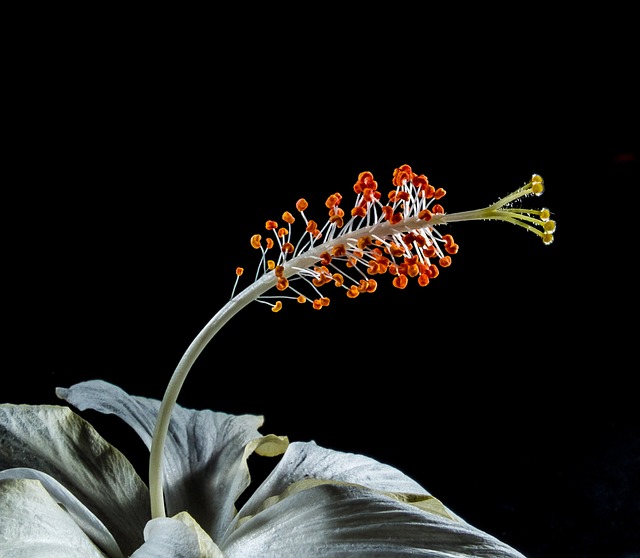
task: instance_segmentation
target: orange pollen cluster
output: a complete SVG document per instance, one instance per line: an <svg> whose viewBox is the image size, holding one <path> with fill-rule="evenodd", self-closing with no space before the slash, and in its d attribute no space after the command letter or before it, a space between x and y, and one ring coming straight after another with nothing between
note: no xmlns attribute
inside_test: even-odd
<svg viewBox="0 0 640 558"><path fill-rule="evenodd" d="M261 235L256 234L251 237L251 247L262 250L265 273L273 270L276 280L276 289L281 292L293 290L295 299L301 303L310 301L316 310L329 305L329 298L320 294L319 289L330 283L346 290L347 297L355 298L362 293L376 292L378 282L370 276L388 273L393 276L392 285L403 290L411 279L417 278L418 285L425 286L440 273L439 269L451 266L451 255L456 254L459 248L450 234L440 235L430 223L435 215L444 214L444 208L437 202L446 194L445 190L431 185L426 176L414 173L409 165L403 165L394 170L392 183L395 188L387 194L387 202L383 205L377 183L369 171L360 173L353 189L357 197L349 219L345 223L345 212L340 206L343 198L340 193L331 194L325 201L329 219L321 229L315 221L306 218L307 201L301 197L295 207L304 222L304 234L296 246L292 240L292 230L297 218L287 211L283 213L282 220L286 226L281 226L274 220L266 220L265 229L273 232L273 238L266 239L264 247ZM319 296L312 299L294 289L287 276L304 279ZM294 267L296 258L307 255L313 248L317 254L315 266ZM279 249L277 261L266 258L266 252L277 245ZM354 278L343 272L345 268L361 274ZM276 303L271 310L278 311L283 305ZM411 226L401 227L411 217ZM326 244L326 250L319 249ZM291 262L291 269L286 267Z"/></svg>

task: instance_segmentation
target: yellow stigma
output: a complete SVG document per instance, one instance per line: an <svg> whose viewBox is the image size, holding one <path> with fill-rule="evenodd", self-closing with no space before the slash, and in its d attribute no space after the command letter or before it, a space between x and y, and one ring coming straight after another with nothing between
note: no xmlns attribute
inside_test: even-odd
<svg viewBox="0 0 640 558"><path fill-rule="evenodd" d="M540 175L534 174L528 183L490 206L483 209L450 214L446 216L446 222L457 222L471 220L500 220L520 226L540 237L546 246L553 242L556 223L550 219L551 213L548 208L534 209L516 207L512 205L515 201L531 195L540 196L544 191L544 182Z"/></svg>

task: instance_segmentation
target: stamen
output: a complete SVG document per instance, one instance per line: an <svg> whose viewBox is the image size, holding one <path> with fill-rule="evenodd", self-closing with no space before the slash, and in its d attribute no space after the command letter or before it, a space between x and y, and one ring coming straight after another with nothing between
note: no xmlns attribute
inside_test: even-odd
<svg viewBox="0 0 640 558"><path fill-rule="evenodd" d="M346 212L340 207L344 197L337 191L326 198L327 220L321 228L315 220L307 219L305 212L310 204L302 197L294 205L306 225L300 239L292 239L292 226L296 218L288 211L282 212L282 221L288 225L280 228L275 220L267 220L264 228L275 232L274 238L267 238L263 247L261 235L257 234L251 238L251 246L262 251L262 274L274 273L274 279L268 283L281 292L291 289L291 278L302 279L315 293L311 298L298 290L296 299L300 303L311 302L313 308L320 309L328 305L328 298L319 293L329 283L345 289L347 298L356 298L362 293L371 293L377 289L377 282L370 277L388 274L392 276L391 284L400 289L406 288L410 280L416 280L419 286L426 286L440 275L440 270L450 267L459 247L450 233L440 235L438 228L449 223L481 219L503 220L520 226L540 236L545 244L551 244L556 227L548 209L526 209L512 206L514 202L529 195L541 195L544 190L542 178L534 174L530 182L487 208L448 215L440 202L446 194L445 188L433 186L425 175L414 173L410 166L405 164L394 170L391 182L394 188L387 193L388 202L383 204L377 182L369 171L361 172L353 187L356 197L353 208ZM280 247L277 259L266 259L266 255L276 244ZM351 277L345 270L355 270L361 277ZM350 215L349 221L345 223L345 215ZM258 298L268 298L265 293Z"/></svg>
<svg viewBox="0 0 640 558"><path fill-rule="evenodd" d="M263 248L261 235L251 236L251 246L262 252L254 282L236 295L236 285L244 271L238 266L231 299L213 317L188 347L172 376L160 406L152 438L149 465L149 489L152 518L165 517L163 489L163 452L168 434L171 415L183 382L199 354L222 327L245 306L255 301L269 305L274 313L283 309L282 299L292 299L302 304L311 301L304 293L293 288L292 282L299 278L313 293L312 307L318 310L329 306L330 299L319 292L328 282L345 289L347 298L355 299L362 293L374 293L378 282L369 276L389 274L395 287L404 289L413 278L423 288L440 275L440 269L448 268L459 249L450 234L441 234L437 228L451 223L475 220L500 220L518 225L540 237L545 244L552 244L556 227L548 209L528 209L512 207L514 203L531 195L540 196L544 190L543 179L535 173L527 184L484 209L447 214L439 202L445 195L445 189L432 186L425 175L416 175L408 164L394 170L392 180L393 190L387 195L388 203L382 203L377 183L369 171L360 173L353 187L356 199L352 210L346 212L339 206L343 197L337 192L327 198L328 220L320 229L315 221L308 220L305 214L309 204L302 197L294 205L305 223L305 229L297 243L292 237L293 214L285 211L281 218L290 228L283 227L278 233L278 223L272 220L266 221L265 228L274 232L275 239L267 238ZM361 275L356 279L340 272L339 265ZM277 257L267 258L268 254L278 243ZM349 222L344 222L345 214L350 215ZM267 293L278 290L274 297Z"/></svg>

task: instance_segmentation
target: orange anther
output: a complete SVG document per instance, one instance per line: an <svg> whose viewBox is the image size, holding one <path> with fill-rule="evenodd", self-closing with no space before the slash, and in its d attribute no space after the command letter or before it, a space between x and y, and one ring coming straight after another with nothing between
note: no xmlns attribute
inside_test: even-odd
<svg viewBox="0 0 640 558"><path fill-rule="evenodd" d="M430 245L423 248L422 253L426 258L432 258L436 256L437 252L434 245Z"/></svg>
<svg viewBox="0 0 640 558"><path fill-rule="evenodd" d="M359 174L357 182L354 184L353 188L355 193L358 194L362 193L365 188L369 188L373 190L377 190L377 183L374 179L372 173L368 171L364 171Z"/></svg>
<svg viewBox="0 0 640 558"><path fill-rule="evenodd" d="M291 224L295 222L295 219L291 213L287 211L285 211L282 216L282 218L286 223Z"/></svg>
<svg viewBox="0 0 640 558"><path fill-rule="evenodd" d="M403 214L400 212L397 213L394 213L389 221L392 224L396 224L403 220Z"/></svg>
<svg viewBox="0 0 640 558"><path fill-rule="evenodd" d="M306 232L308 232L314 235L314 236L319 232L317 227L317 223L313 220L309 220L306 227Z"/></svg>
<svg viewBox="0 0 640 558"><path fill-rule="evenodd" d="M328 297L323 297L320 299L322 306L326 307L329 306L330 302L330 298Z"/></svg>
<svg viewBox="0 0 640 558"><path fill-rule="evenodd" d="M277 282L276 287L278 290L283 291L289 286L289 280L284 277L279 277Z"/></svg>
<svg viewBox="0 0 640 558"><path fill-rule="evenodd" d="M272 312L279 312L282 308L282 303L281 301L277 301L274 306L271 307Z"/></svg>
<svg viewBox="0 0 640 558"><path fill-rule="evenodd" d="M416 263L412 263L414 264L407 264L407 275L410 277L415 277L420 274L420 269Z"/></svg>
<svg viewBox="0 0 640 558"><path fill-rule="evenodd" d="M339 205L342 198L341 194L337 193L330 195L325 202L325 204L327 208L331 208L337 205Z"/></svg>
<svg viewBox="0 0 640 558"><path fill-rule="evenodd" d="M259 249L261 245L261 235L259 234L254 234L251 238L251 246L256 249Z"/></svg>
<svg viewBox="0 0 640 558"><path fill-rule="evenodd" d="M414 241L417 247L423 248L427 244L427 240L423 235L419 234L417 235L413 235L415 236Z"/></svg>
<svg viewBox="0 0 640 558"><path fill-rule="evenodd" d="M274 244L274 240L272 238L268 238L267 237L266 242L267 249L269 249L273 248Z"/></svg>
<svg viewBox="0 0 640 558"><path fill-rule="evenodd" d="M268 220L265 225L265 228L268 230L272 230L277 229L278 225L278 224L276 221L272 220Z"/></svg>
<svg viewBox="0 0 640 558"><path fill-rule="evenodd" d="M435 264L430 264L426 272L429 278L432 279L436 278L439 274L439 270Z"/></svg>
<svg viewBox="0 0 640 558"><path fill-rule="evenodd" d="M355 216L360 217L365 217L366 215L366 211L365 207L361 206L356 206L358 207L354 207L351 211L351 215L355 217Z"/></svg>
<svg viewBox="0 0 640 558"><path fill-rule="evenodd" d="M425 174L422 174L418 176L414 175L412 181L413 184L419 189L423 191L425 191L428 186L429 186L428 179Z"/></svg>
<svg viewBox="0 0 640 558"><path fill-rule="evenodd" d="M302 212L308 208L308 203L304 198L300 198L296 203L296 209L300 212Z"/></svg>
<svg viewBox="0 0 640 558"><path fill-rule="evenodd" d="M453 244L453 238L451 234L446 234L442 236L442 239L445 243L445 247L446 246Z"/></svg>
<svg viewBox="0 0 640 558"><path fill-rule="evenodd" d="M452 235L448 234L446 234L442 237L445 242L445 251L449 254L456 254L458 251L459 247L454 241Z"/></svg>
<svg viewBox="0 0 640 558"><path fill-rule="evenodd" d="M240 267L237 267L236 270L236 274L238 277L243 275L244 271L244 268Z"/></svg>
<svg viewBox="0 0 640 558"><path fill-rule="evenodd" d="M340 287L343 286L344 282L344 278L341 274L337 273L334 273L332 277L333 277L334 283L336 287Z"/></svg>
<svg viewBox="0 0 640 558"><path fill-rule="evenodd" d="M324 265L320 267L315 267L314 270L318 275L312 279L313 286L320 287L327 283L333 279L333 278L329 271Z"/></svg>
<svg viewBox="0 0 640 558"><path fill-rule="evenodd" d="M284 275L284 267L282 266L279 266L275 267L275 273L276 277L283 277Z"/></svg>
<svg viewBox="0 0 640 558"><path fill-rule="evenodd" d="M414 174L411 168L408 164L404 164L397 168L393 171L393 175L392 184L397 187L402 186L404 181L411 181L414 175Z"/></svg>
<svg viewBox="0 0 640 558"><path fill-rule="evenodd" d="M439 265L444 268L444 267L448 267L451 265L451 261L452 261L450 256L443 256L439 261Z"/></svg>
<svg viewBox="0 0 640 558"><path fill-rule="evenodd" d="M432 214L430 210L428 209L424 209L419 212L418 216L419 218L428 222L432 219Z"/></svg>
<svg viewBox="0 0 640 558"><path fill-rule="evenodd" d="M444 214L445 212L443 206L439 204L436 204L432 206L432 212L435 214Z"/></svg>
<svg viewBox="0 0 640 558"><path fill-rule="evenodd" d="M383 217L387 220L390 221L393 215L393 210L391 206L383 206L381 209Z"/></svg>
<svg viewBox="0 0 640 558"><path fill-rule="evenodd" d="M407 232L409 233L404 234L402 238L403 242L408 246L412 244L417 237L416 233L411 232Z"/></svg>
<svg viewBox="0 0 640 558"><path fill-rule="evenodd" d="M352 285L347 291L347 296L352 299L357 297L359 294L358 288L354 285Z"/></svg>
<svg viewBox="0 0 640 558"><path fill-rule="evenodd" d="M293 253L295 248L293 244L289 242L286 243L282 245L282 252L290 254Z"/></svg>
<svg viewBox="0 0 640 558"><path fill-rule="evenodd" d="M438 200L442 198L446 193L446 191L442 188L437 188L439 189L435 190L433 197Z"/></svg>
<svg viewBox="0 0 640 558"><path fill-rule="evenodd" d="M372 293L376 291L377 289L377 282L373 279L369 279L367 282L367 293Z"/></svg>
<svg viewBox="0 0 640 558"><path fill-rule="evenodd" d="M405 252L405 251L404 247L396 244L395 243L391 243L389 247L390 254L394 257L398 257L402 256Z"/></svg>
<svg viewBox="0 0 640 558"><path fill-rule="evenodd" d="M329 218L331 223L343 222L342 221L344 216L344 212L341 208L335 207L329 211ZM343 225L337 225L340 227Z"/></svg>
<svg viewBox="0 0 640 558"><path fill-rule="evenodd" d="M372 244L372 240L370 236L363 236L358 239L357 243L357 247L362 250L368 246Z"/></svg>
<svg viewBox="0 0 640 558"><path fill-rule="evenodd" d="M267 268L270 270L274 270L276 265L274 260L267 260Z"/></svg>
<svg viewBox="0 0 640 558"><path fill-rule="evenodd" d="M323 252L320 256L320 263L325 266L330 264L332 259L331 255L327 252Z"/></svg>
<svg viewBox="0 0 640 558"><path fill-rule="evenodd" d="M366 202L373 202L375 198L376 199L379 199L380 195L379 192L378 192L371 188L365 188L363 191L363 200Z"/></svg>
<svg viewBox="0 0 640 558"><path fill-rule="evenodd" d="M298 303L305 303L307 300L305 296L301 295L299 295L296 300L297 300Z"/></svg>
<svg viewBox="0 0 640 558"><path fill-rule="evenodd" d="M400 289L404 289L407 285L408 284L408 280L406 276L404 275L399 275L394 278L392 282L393 286Z"/></svg>
<svg viewBox="0 0 640 558"><path fill-rule="evenodd" d="M422 273L419 277L418 280L418 284L423 287L429 284L429 278L427 274L426 273Z"/></svg>
<svg viewBox="0 0 640 558"><path fill-rule="evenodd" d="M314 310L319 310L323 307L322 300L320 299L315 299L312 304Z"/></svg>
<svg viewBox="0 0 640 558"><path fill-rule="evenodd" d="M346 249L345 245L340 244L342 245L336 245L332 250L332 255L335 257L344 257L346 254Z"/></svg>
<svg viewBox="0 0 640 558"><path fill-rule="evenodd" d="M287 228L282 227L277 231L277 235L281 238L287 235L289 231L288 230Z"/></svg>
<svg viewBox="0 0 640 558"><path fill-rule="evenodd" d="M431 184L429 184L422 190L422 194L426 199L430 199L433 198L436 190L435 189Z"/></svg>

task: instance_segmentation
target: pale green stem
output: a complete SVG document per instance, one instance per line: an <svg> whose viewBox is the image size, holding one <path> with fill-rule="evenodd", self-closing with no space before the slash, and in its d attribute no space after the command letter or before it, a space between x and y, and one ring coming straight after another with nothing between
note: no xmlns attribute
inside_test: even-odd
<svg viewBox="0 0 640 558"><path fill-rule="evenodd" d="M163 487L163 455L171 416L182 386L192 366L202 351L221 328L235 315L248 304L275 285L273 274L265 276L240 293L221 308L194 339L184 354L176 368L169 382L162 400L156 422L150 450L149 475L149 484L152 518L165 517Z"/></svg>
<svg viewBox="0 0 640 558"><path fill-rule="evenodd" d="M229 301L206 325L191 343L178 364L168 384L160 406L151 444L149 468L149 484L152 518L165 517L163 486L163 455L172 413L182 386L194 363L203 350L221 328L243 308L276 285L277 277L270 271ZM345 233L310 249L286 262L284 276L288 277L303 269L315 264L323 251L330 251L333 246L358 238L368 229L368 233L383 236L402 232L425 226L424 222L414 216L394 225L387 222L377 222L370 226ZM447 223L479 219L495 219L511 221L507 212L498 209L505 203L522 195L514 194L485 209L448 214L433 215L428 225L433 227Z"/></svg>
<svg viewBox="0 0 640 558"><path fill-rule="evenodd" d="M156 421L150 450L149 473L149 486L152 518L165 517L163 482L163 456L172 412L183 384L194 363L205 347L225 324L243 308L276 285L277 278L273 272L269 272L241 292L220 309L195 338L187 349L177 366L169 382L164 394ZM317 261L321 252L325 248L321 246L308 251L301 255L289 261L285 274L289 276L296 273L295 266L306 267Z"/></svg>

